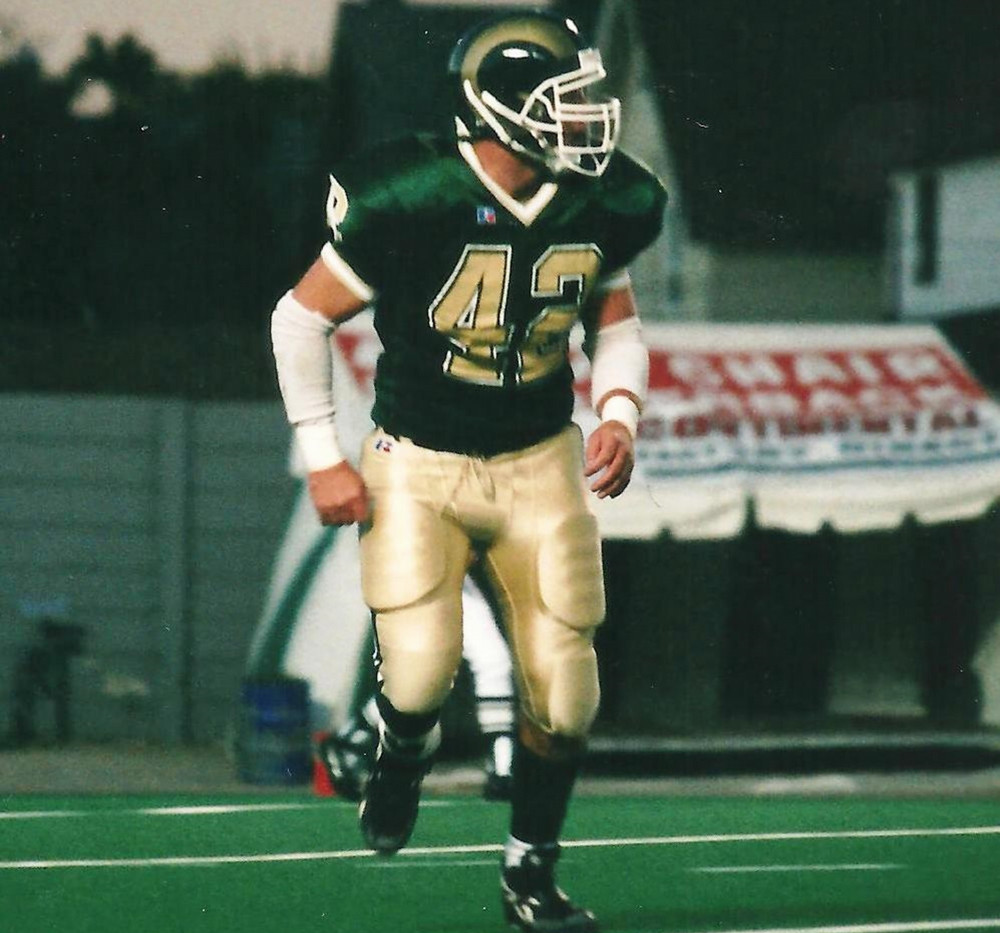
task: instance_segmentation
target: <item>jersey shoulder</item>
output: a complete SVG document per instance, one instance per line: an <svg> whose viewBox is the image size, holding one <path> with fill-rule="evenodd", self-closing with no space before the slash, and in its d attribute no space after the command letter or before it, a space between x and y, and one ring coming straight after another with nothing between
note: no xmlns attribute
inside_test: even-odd
<svg viewBox="0 0 1000 933"><path fill-rule="evenodd" d="M600 193L603 206L612 213L636 216L660 216L667 204L667 192L659 178L647 167L635 158L619 150L615 152L604 174L600 179Z"/></svg>
<svg viewBox="0 0 1000 933"><path fill-rule="evenodd" d="M597 187L592 201L608 235L605 245L605 256L611 268L623 267L654 242L661 233L667 199L666 190L656 175L634 158L618 151L612 158L605 172L597 181Z"/></svg>
<svg viewBox="0 0 1000 933"><path fill-rule="evenodd" d="M427 133L390 140L359 153L335 166L330 173L331 187L339 188L348 199L373 211L419 209L423 203L433 200L441 190L448 187L457 155L444 139Z"/></svg>

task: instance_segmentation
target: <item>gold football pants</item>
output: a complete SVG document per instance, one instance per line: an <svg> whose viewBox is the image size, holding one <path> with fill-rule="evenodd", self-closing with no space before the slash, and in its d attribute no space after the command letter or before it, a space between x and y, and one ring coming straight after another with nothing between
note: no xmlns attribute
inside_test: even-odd
<svg viewBox="0 0 1000 933"><path fill-rule="evenodd" d="M484 459L426 449L376 430L365 442L360 468L373 502L372 518L360 537L363 595L375 615L379 679L386 698L401 712L424 713L439 708L449 693L462 658L461 587L470 563L478 556L495 590L512 654L522 714L544 732L573 739L586 737L600 700L593 636L605 613L600 543L596 522L586 506L580 431L574 424L556 436L523 450Z"/></svg>

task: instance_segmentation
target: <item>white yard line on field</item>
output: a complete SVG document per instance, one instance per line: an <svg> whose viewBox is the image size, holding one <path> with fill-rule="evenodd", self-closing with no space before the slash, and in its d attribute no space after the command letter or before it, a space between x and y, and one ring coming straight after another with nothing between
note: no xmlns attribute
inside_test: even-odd
<svg viewBox="0 0 1000 933"><path fill-rule="evenodd" d="M1000 929L1000 917L995 918L953 919L926 921L894 921L877 923L836 925L766 928L751 928L716 931L712 933L944 933L950 931ZM643 931L633 931L633 933L643 933Z"/></svg>
<svg viewBox="0 0 1000 933"><path fill-rule="evenodd" d="M606 848L647 847L712 843L773 842L796 840L913 838L1000 835L1000 826L975 826L971 827L917 828L886 830L812 831L773 833L692 835L617 839L570 840L562 843L564 848ZM338 860L376 858L370 850L350 849L351 850L194 856L179 856L114 859L25 860L0 861L0 870L51 868L98 868L121 867L196 866L242 863ZM414 847L401 851L397 858L429 857L491 853L499 853L502 847L496 844Z"/></svg>
<svg viewBox="0 0 1000 933"><path fill-rule="evenodd" d="M193 816L318 809L354 814L356 810L356 804L340 800L320 801L281 803L182 805L128 809L80 810L0 811L0 820L36 819L72 817L76 818L130 815L165 816ZM421 809L457 806L455 801L433 800L420 802Z"/></svg>
<svg viewBox="0 0 1000 933"><path fill-rule="evenodd" d="M380 859L376 861L362 863L359 867L376 869L417 868L464 867L471 867L488 866L496 869L500 865L496 857L488 859L476 859L472 858L454 859L436 859L425 861L418 861L410 859L404 861ZM500 851L499 845L496 851Z"/></svg>
<svg viewBox="0 0 1000 933"><path fill-rule="evenodd" d="M92 811L74 811L68 810L66 811L0 811L0 819L8 820L31 819L39 819L88 816Z"/></svg>
<svg viewBox="0 0 1000 933"><path fill-rule="evenodd" d="M306 803L235 804L217 805L177 806L169 806L145 808L132 811L126 811L145 815L168 816L225 814L236 813L298 810L325 807L323 803L310 802Z"/></svg>
<svg viewBox="0 0 1000 933"><path fill-rule="evenodd" d="M738 865L728 866L712 866L690 867L685 871L697 873L717 874L804 872L863 871L897 870L905 868L905 865L892 863L845 863L839 864Z"/></svg>
<svg viewBox="0 0 1000 933"><path fill-rule="evenodd" d="M623 846L640 845L672 845L702 843L811 840L818 839L851 839L996 835L1000 835L1000 825L988 826L930 828L909 828L866 830L773 832L769 833L716 834L701 835L626 838L617 840L614 844ZM577 840L560 843L564 848L581 847L585 848L613 844L606 840Z"/></svg>

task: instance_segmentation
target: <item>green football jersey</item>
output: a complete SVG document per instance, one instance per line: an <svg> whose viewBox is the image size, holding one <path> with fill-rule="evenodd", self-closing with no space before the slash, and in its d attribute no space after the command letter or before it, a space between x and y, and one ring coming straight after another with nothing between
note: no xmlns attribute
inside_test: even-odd
<svg viewBox="0 0 1000 933"><path fill-rule="evenodd" d="M544 185L529 203L516 202L485 177L467 143L461 153L454 140L423 136L387 144L335 169L327 208L332 247L358 292L373 294L375 326L384 349L376 368L373 421L388 432L434 449L488 456L533 444L564 429L573 409L572 375L568 354L568 334L600 279L623 268L659 234L666 195L657 178L620 152L600 178L571 177Z"/></svg>

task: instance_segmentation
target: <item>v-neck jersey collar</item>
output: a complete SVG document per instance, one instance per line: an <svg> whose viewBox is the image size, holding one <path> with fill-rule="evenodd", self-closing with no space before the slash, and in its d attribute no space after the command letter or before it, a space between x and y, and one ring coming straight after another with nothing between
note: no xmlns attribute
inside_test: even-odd
<svg viewBox="0 0 1000 933"><path fill-rule="evenodd" d="M531 225L551 202L558 191L559 185L554 182L544 182L528 200L520 201L504 189L486 172L476 154L472 143L467 140L459 140L458 145L459 153L481 183L507 211L526 227Z"/></svg>

